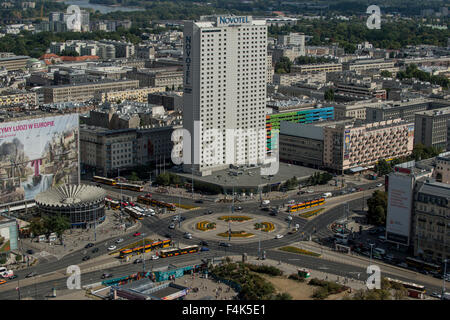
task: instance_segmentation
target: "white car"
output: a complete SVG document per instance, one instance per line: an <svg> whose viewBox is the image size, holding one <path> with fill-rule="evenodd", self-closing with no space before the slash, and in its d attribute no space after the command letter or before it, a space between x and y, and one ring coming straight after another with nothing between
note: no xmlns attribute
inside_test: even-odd
<svg viewBox="0 0 450 320"><path fill-rule="evenodd" d="M384 185L381 183L379 183L375 186L378 187L382 187Z"/></svg>
<svg viewBox="0 0 450 320"><path fill-rule="evenodd" d="M116 249L116 246L112 245L107 248L109 249L107 250L112 251Z"/></svg>
<svg viewBox="0 0 450 320"><path fill-rule="evenodd" d="M284 235L278 234L277 234L275 238L278 239L280 239L284 237Z"/></svg>
<svg viewBox="0 0 450 320"><path fill-rule="evenodd" d="M289 200L288 203L290 204L294 204L295 202L295 200Z"/></svg>
<svg viewBox="0 0 450 320"><path fill-rule="evenodd" d="M291 221L292 221L293 217L292 219L292 215L291 217L290 215L286 217L286 220Z"/></svg>
<svg viewBox="0 0 450 320"><path fill-rule="evenodd" d="M125 240L122 238L120 238L115 241L117 244L122 242Z"/></svg>
<svg viewBox="0 0 450 320"><path fill-rule="evenodd" d="M155 255L152 255L151 258L152 260L156 260L159 259L159 256Z"/></svg>
<svg viewBox="0 0 450 320"><path fill-rule="evenodd" d="M311 193L310 194L315 192L313 191L315 190L309 189L311 190L307 190L307 193Z"/></svg>

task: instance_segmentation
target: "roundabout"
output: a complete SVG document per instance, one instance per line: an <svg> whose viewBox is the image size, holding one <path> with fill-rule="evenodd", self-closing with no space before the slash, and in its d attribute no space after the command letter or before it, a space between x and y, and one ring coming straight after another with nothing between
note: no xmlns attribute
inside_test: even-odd
<svg viewBox="0 0 450 320"><path fill-rule="evenodd" d="M184 222L179 230L184 233L191 233L193 237L206 240L214 240L221 241L228 240L229 234L231 228L231 237L234 242L253 242L263 240L271 240L275 238L276 234L285 234L288 230L288 223L274 217L258 215L256 214L242 212L238 214L219 213L194 217Z"/></svg>

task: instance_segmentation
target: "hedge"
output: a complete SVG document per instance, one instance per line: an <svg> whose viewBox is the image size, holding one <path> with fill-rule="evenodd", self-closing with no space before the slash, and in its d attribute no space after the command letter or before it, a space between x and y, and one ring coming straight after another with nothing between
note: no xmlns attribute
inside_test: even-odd
<svg viewBox="0 0 450 320"><path fill-rule="evenodd" d="M321 255L317 253L303 249L291 246L287 246L285 247L279 248L279 250L299 254L308 255L316 257L320 257Z"/></svg>

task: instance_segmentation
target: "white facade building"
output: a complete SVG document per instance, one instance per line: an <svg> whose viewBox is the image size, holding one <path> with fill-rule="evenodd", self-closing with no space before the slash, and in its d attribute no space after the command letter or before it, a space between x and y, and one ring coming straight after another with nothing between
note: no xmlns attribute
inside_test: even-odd
<svg viewBox="0 0 450 320"><path fill-rule="evenodd" d="M252 20L251 16L238 17L234 16L219 17L204 17L198 22L186 22L184 28L184 99L183 122L184 127L190 134L192 139L183 138L183 152L191 150L190 155L183 154L193 163L194 174L209 175L214 171L221 170L231 165L260 164L264 162L265 146L265 113L267 70L267 26L264 20ZM185 163L184 167L186 171L191 171L191 165Z"/></svg>

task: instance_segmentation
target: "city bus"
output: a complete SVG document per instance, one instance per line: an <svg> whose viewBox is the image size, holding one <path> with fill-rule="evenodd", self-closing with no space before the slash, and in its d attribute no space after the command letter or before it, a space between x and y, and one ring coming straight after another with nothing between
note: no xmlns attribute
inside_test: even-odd
<svg viewBox="0 0 450 320"><path fill-rule="evenodd" d="M183 248L170 249L162 250L160 252L160 257L162 258L180 255L185 254L194 253L199 252L200 248L198 245L192 245L194 246L190 246Z"/></svg>
<svg viewBox="0 0 450 320"><path fill-rule="evenodd" d="M170 211L176 211L176 207L174 204L161 201L151 198L147 196L138 196L137 201L138 202L148 205L156 206L166 208Z"/></svg>
<svg viewBox="0 0 450 320"><path fill-rule="evenodd" d="M385 279L390 282L393 283L401 284L403 287L407 289L408 293L409 296L417 298L421 298L426 292L425 287L422 285L417 284L409 282L406 282L399 280L386 277Z"/></svg>
<svg viewBox="0 0 450 320"><path fill-rule="evenodd" d="M406 257L405 261L409 267L413 267L428 271L440 273L441 271L441 266L432 263L428 263L419 259L414 258L410 257Z"/></svg>
<svg viewBox="0 0 450 320"><path fill-rule="evenodd" d="M115 179L112 179L98 176L94 176L93 179L93 181L105 184L114 186L117 183Z"/></svg>
<svg viewBox="0 0 450 320"><path fill-rule="evenodd" d="M310 277L310 270L303 268L299 268L298 271L298 275L303 278L305 278L305 279Z"/></svg>
<svg viewBox="0 0 450 320"><path fill-rule="evenodd" d="M117 182L115 185L116 188L129 190L134 191L142 192L143 191L143 187L142 185L138 185L125 183Z"/></svg>
<svg viewBox="0 0 450 320"><path fill-rule="evenodd" d="M170 246L171 244L171 240L169 239L163 239L165 240L160 240L153 242L149 244L138 246L137 247L120 250L119 254L119 258L122 259L130 255L141 254L144 252L146 253L160 248L166 248Z"/></svg>
<svg viewBox="0 0 450 320"><path fill-rule="evenodd" d="M109 206L112 209L118 209L120 208L120 204L119 201L110 199L111 198L105 198L105 205Z"/></svg>
<svg viewBox="0 0 450 320"><path fill-rule="evenodd" d="M323 197L315 199L308 201L306 201L294 204L288 205L288 212L294 212L309 208L315 207L316 206L323 205L325 202L325 198Z"/></svg>
<svg viewBox="0 0 450 320"><path fill-rule="evenodd" d="M142 220L144 216L143 213L139 212L139 211L132 207L125 207L125 212L129 214L132 217L138 220Z"/></svg>

